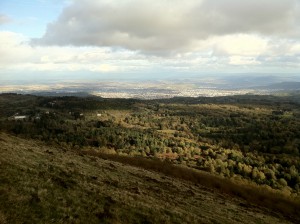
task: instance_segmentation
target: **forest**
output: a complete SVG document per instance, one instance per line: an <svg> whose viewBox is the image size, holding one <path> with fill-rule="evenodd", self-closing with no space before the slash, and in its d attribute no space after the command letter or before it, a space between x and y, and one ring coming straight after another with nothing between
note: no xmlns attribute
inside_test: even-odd
<svg viewBox="0 0 300 224"><path fill-rule="evenodd" d="M256 184L279 190L290 196L300 197L300 108L299 95L285 96L256 96L252 95L223 97L176 98L156 100L122 99L107 99L93 96L87 97L52 97L12 94L0 94L0 131L16 135L25 138L47 142L47 144L59 146L63 150L94 150L103 153L163 160L175 164L209 172L222 177Z"/></svg>

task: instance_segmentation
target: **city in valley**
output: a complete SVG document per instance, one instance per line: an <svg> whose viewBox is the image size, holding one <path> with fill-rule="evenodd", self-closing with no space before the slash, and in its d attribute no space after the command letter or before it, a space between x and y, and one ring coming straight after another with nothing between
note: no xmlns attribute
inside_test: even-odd
<svg viewBox="0 0 300 224"><path fill-rule="evenodd" d="M103 81L87 82L83 81L61 82L58 81L51 83L9 84L4 83L0 84L0 93L7 93L11 92L23 94L68 96L69 95L92 95L107 98L124 98L147 99L160 99L178 97L210 97L223 96L244 95L248 94L253 95L269 95L285 93L292 91L296 91L300 89L300 82L295 81L293 82L266 82L260 85L253 82L245 84L244 82L238 82L238 86L235 82L220 82L220 80L208 81L185 80L183 83L181 80L170 81L166 80L160 81L142 81Z"/></svg>

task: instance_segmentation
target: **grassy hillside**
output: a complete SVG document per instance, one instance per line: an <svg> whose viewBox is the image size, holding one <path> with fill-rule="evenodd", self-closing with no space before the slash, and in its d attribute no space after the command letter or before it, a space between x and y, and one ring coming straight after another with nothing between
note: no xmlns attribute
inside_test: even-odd
<svg viewBox="0 0 300 224"><path fill-rule="evenodd" d="M158 169L159 172L154 172L150 166L145 165L147 169L139 168L140 164L118 157L109 156L101 158L95 153L85 151L81 152L70 150L66 151L59 147L51 147L42 142L33 140L26 140L6 134L0 132L0 223L287 223L299 220L298 214L272 211L228 194L222 194L220 189L209 188L192 180L186 180L182 177L174 178L174 174L166 172L167 169ZM131 163L135 166L125 165Z"/></svg>

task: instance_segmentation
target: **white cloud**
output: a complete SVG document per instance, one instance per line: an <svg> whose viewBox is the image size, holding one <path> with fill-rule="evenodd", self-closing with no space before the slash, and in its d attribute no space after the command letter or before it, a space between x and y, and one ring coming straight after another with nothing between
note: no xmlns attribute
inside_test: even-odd
<svg viewBox="0 0 300 224"><path fill-rule="evenodd" d="M118 67L115 65L110 65L107 61L111 60L112 56L109 50L104 48L85 48L63 47L33 47L28 44L28 39L22 35L11 32L2 31L0 34L0 68L17 71L81 71L104 72L118 71Z"/></svg>
<svg viewBox="0 0 300 224"><path fill-rule="evenodd" d="M300 57L300 43L299 42L294 44L290 47L290 49L289 50L291 55L298 55L296 56Z"/></svg>
<svg viewBox="0 0 300 224"><path fill-rule="evenodd" d="M257 60L253 57L237 56L230 56L229 59L229 64L234 65L256 65L261 63L257 61L255 61Z"/></svg>
<svg viewBox="0 0 300 224"><path fill-rule="evenodd" d="M4 31L0 31L0 65L10 64L17 63L17 62L25 60L31 56L31 48L30 46L26 44L21 44L27 40L23 35L14 33L12 32Z"/></svg>
<svg viewBox="0 0 300 224"><path fill-rule="evenodd" d="M152 72L162 72L170 74L178 72L183 72L187 74L209 71L222 72L243 70L247 68L253 70L268 68L272 67L275 71L285 69L295 69L300 68L300 56L299 58L300 41L294 41L283 39L274 39L268 38L255 34L235 34L208 38L207 40L194 41L195 49L163 57L153 55L141 54L135 51L117 49L109 47L78 47L66 46L62 47L58 46L30 46L27 37L16 33L0 31L0 63L1 75L8 71L13 73L32 72L61 72L65 73L80 72L104 73L125 74L140 74Z"/></svg>
<svg viewBox="0 0 300 224"><path fill-rule="evenodd" d="M45 35L39 39L34 39L32 43L41 45L78 46L96 46L119 47L148 54L163 55L175 54L179 52L188 52L197 47L198 40L206 40L212 37L240 34L251 35L255 34L270 37L281 37L288 38L292 36L300 37L298 16L300 12L298 0L255 0L248 1L234 0L189 0L185 1L173 0L152 1L148 0L126 0L122 1L112 0L83 0L74 2L69 7L65 8L57 20L49 24Z"/></svg>
<svg viewBox="0 0 300 224"><path fill-rule="evenodd" d="M238 35L228 35L212 39L215 43L214 44L214 49L216 53L232 55L254 56L257 56L265 52L267 49L268 40L265 38L260 37L256 35L255 35L236 34Z"/></svg>
<svg viewBox="0 0 300 224"><path fill-rule="evenodd" d="M89 70L95 72L109 72L116 71L118 70L117 66L108 64L102 64L98 65L93 65L89 67Z"/></svg>
<svg viewBox="0 0 300 224"><path fill-rule="evenodd" d="M45 34L40 38L32 40L23 35L7 31L0 31L0 75L27 72L67 74L80 73L133 75L131 74L172 74L177 72L183 74L197 74L202 72L211 71L218 73L236 71L283 71L300 71L300 0L253 0L249 1L235 0L163 0L159 1L141 0L79 0L63 0L64 9L56 20L48 24ZM0 25L7 23L11 19L0 13ZM9 23L2 27L9 27ZM40 0L46 4L48 1Z"/></svg>

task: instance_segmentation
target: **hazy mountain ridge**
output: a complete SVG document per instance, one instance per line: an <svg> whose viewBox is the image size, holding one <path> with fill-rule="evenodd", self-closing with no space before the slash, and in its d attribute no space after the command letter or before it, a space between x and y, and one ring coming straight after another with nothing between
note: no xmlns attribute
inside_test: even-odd
<svg viewBox="0 0 300 224"><path fill-rule="evenodd" d="M257 87L262 89L266 88L264 89L280 90L286 90L290 91L295 90L300 90L300 82L279 82L281 83L276 83L265 86Z"/></svg>

